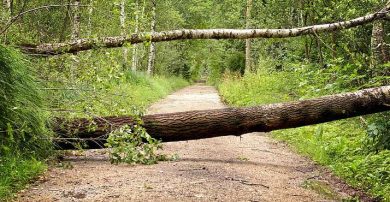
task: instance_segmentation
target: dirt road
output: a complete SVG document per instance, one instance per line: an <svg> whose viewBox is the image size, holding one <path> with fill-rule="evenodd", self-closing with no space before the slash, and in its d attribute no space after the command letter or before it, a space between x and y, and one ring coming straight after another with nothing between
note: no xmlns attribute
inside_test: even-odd
<svg viewBox="0 0 390 202"><path fill-rule="evenodd" d="M146 166L111 165L108 161L104 150L92 152L88 152L83 156L73 156L63 163L64 167L53 167L38 181L28 189L20 193L17 200L22 201L328 201L339 200L348 195L334 188L333 192L329 187L343 187L342 190L349 190L344 184L331 182L332 186L328 186L327 177L311 162L288 149L285 144L273 140L262 133L252 133L237 137L222 137L184 142L164 143L164 153L172 154L176 153L179 157L178 161L162 162L156 165ZM222 108L226 106L220 101L217 91L212 87L198 84L183 89L169 96L165 99L149 108L148 113L162 113L194 110Z"/></svg>

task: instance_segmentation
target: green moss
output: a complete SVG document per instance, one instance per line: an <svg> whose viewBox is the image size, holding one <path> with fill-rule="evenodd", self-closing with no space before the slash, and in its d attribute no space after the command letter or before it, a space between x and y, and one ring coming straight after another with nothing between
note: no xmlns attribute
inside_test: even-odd
<svg viewBox="0 0 390 202"><path fill-rule="evenodd" d="M337 192L334 191L331 186L330 186L324 182L316 180L307 180L303 183L303 187L314 191L320 195L325 197L327 199L340 201L341 199Z"/></svg>

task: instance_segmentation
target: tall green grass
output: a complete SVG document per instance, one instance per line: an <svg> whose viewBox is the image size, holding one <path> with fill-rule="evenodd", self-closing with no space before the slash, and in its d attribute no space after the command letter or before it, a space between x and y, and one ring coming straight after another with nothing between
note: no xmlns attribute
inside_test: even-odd
<svg viewBox="0 0 390 202"><path fill-rule="evenodd" d="M271 133L272 137L288 143L295 150L300 153L309 157L320 164L329 167L334 173L342 178L355 187L365 190L373 196L386 201L390 201L390 151L386 149L372 151L372 139L367 133L368 128L366 123L358 118L350 119L292 129L274 131ZM310 71L306 67L295 71L282 72L274 71L262 71L255 74L250 74L240 77L229 75L225 75L223 81L217 86L225 102L233 106L251 106L261 104L267 104L320 96L326 94L331 94L341 90L349 90L344 88L339 90L329 86L338 86L327 83L333 79L326 76L328 74L316 74L320 71L324 72L324 70L316 70L315 74L306 71ZM377 115L370 115L363 118L369 121L373 117L377 117ZM316 75L321 78L311 77Z"/></svg>
<svg viewBox="0 0 390 202"><path fill-rule="evenodd" d="M48 131L46 127L47 117L47 113L43 110L44 104L44 99L39 90L39 86L34 79L34 73L30 71L28 63L19 52L1 45L0 46L0 199L4 199L10 196L14 192L21 188L30 180L43 171L45 167L41 162L35 159L41 159L47 154L50 149L50 144L48 140Z"/></svg>

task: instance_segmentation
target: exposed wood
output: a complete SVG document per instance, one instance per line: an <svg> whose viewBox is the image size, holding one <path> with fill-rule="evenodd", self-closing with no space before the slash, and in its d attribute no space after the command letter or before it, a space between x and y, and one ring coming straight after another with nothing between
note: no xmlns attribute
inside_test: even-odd
<svg viewBox="0 0 390 202"><path fill-rule="evenodd" d="M148 75L152 75L154 71L155 59L156 52L155 43L152 41L151 41L149 53L148 63L147 72ZM154 32L155 34L156 26L156 0L151 0L152 6L152 11L151 28L151 37L153 37Z"/></svg>
<svg viewBox="0 0 390 202"><path fill-rule="evenodd" d="M327 96L309 100L242 108L232 108L164 114L148 115L143 117L144 125L148 133L153 137L165 141L181 141L231 135L239 135L251 132L266 132L274 130L304 126L357 116L390 110L390 86L386 86L375 88L362 90L357 92ZM73 121L60 124L54 131L64 138L88 138L104 140L107 134L114 129L127 124L132 125L134 120L130 117L123 116L121 117L110 117L96 118L92 120L86 119L78 119ZM64 144L60 141L61 148L73 148L68 144ZM99 146L91 141L87 141L90 147L96 147Z"/></svg>
<svg viewBox="0 0 390 202"><path fill-rule="evenodd" d="M115 37L107 37L96 39L80 39L64 43L43 44L35 45L21 45L20 48L26 53L35 54L54 55L67 53L71 53L98 48L110 48L121 47L126 43L136 44L148 41L152 42L156 42L191 39L239 39L262 38L280 38L295 37L304 35L308 35L316 33L329 32L351 28L373 22L373 21L385 18L390 9L390 5L387 5L385 8L378 12L361 17L346 21L327 24L307 26L303 27L288 29L217 29L195 30L187 30L189 29L167 31L151 33L135 33L128 37L121 36Z"/></svg>

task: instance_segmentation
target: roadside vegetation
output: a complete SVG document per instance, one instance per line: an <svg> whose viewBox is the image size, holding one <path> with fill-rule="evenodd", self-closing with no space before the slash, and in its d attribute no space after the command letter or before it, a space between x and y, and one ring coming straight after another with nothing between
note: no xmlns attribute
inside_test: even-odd
<svg viewBox="0 0 390 202"><path fill-rule="evenodd" d="M327 167L352 186L365 190L376 198L390 201L390 124L390 113L385 113L360 117L292 129L280 130L271 132L271 136L287 143L296 151L312 159L319 164ZM378 84L375 82L385 82L384 78L367 78L364 71L356 75L355 69L359 69L359 66L348 64L332 64L328 69L319 69L312 65L296 64L290 63L284 65L292 68L290 70L280 71L274 71L275 62L267 58L261 65L257 73L248 74L242 77L236 74L225 73L224 78L218 86L221 95L226 103L232 106L249 106L275 103L305 99L346 91L350 91ZM390 68L387 64L381 68Z"/></svg>
<svg viewBox="0 0 390 202"><path fill-rule="evenodd" d="M69 86L70 80L65 73L52 71L44 77L36 73L49 67L45 60L34 63L42 66L37 66L27 60L22 54L15 50L4 46L0 46L0 90L0 134L0 199L9 199L17 191L24 188L26 184L32 181L46 170L48 161L53 155L50 138L54 136L50 130L51 121L56 117L70 118L77 117L91 117L142 113L146 107L164 97L170 93L191 83L181 77L157 75L152 77L141 73L127 72L104 76L105 72L97 77L79 78ZM147 159L140 157L139 161L152 159L158 143L150 145L152 154ZM50 79L51 75L55 74L56 78ZM142 130L139 134L146 135Z"/></svg>
<svg viewBox="0 0 390 202"><path fill-rule="evenodd" d="M48 115L43 109L45 103L43 94L38 90L39 86L34 80L33 73L28 69L29 63L21 54L16 51L0 45L0 137L0 199L10 196L12 193L21 188L33 178L40 174L46 169L46 165L40 161L47 157L50 146L48 139L50 134L46 127Z"/></svg>

